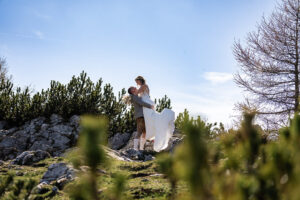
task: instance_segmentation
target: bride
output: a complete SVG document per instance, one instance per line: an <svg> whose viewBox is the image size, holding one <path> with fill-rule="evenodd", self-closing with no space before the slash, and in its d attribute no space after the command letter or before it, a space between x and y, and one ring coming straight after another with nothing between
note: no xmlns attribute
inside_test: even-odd
<svg viewBox="0 0 300 200"><path fill-rule="evenodd" d="M175 118L175 112L170 109L165 108L160 114L154 110L144 107L143 106L143 111L145 122L146 129L146 133L143 133L140 140L140 149L144 150L144 147L146 140L154 140L153 148L157 152L167 148L170 137L171 138L175 128L174 124ZM139 88L138 91L138 95L146 102L150 104L155 105L155 104L150 98L150 91L148 86L145 80L142 76L138 76L135 80Z"/></svg>

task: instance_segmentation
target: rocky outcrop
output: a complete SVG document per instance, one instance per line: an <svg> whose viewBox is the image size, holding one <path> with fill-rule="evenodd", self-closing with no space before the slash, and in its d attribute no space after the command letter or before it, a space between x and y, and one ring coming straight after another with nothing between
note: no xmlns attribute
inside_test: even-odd
<svg viewBox="0 0 300 200"><path fill-rule="evenodd" d="M5 122L0 122L0 156L0 160L13 160L11 163L21 165L30 165L48 157L48 155L55 156L59 156L77 143L80 128L79 125L80 117L75 115L68 120L64 120L61 116L54 114L49 118L40 117L30 121L19 127L15 127L7 130L5 129L1 129L7 126ZM154 157L144 153L138 153L133 151L133 139L135 138L136 132L132 133L118 133L116 134L108 140L108 146L114 150L118 150L119 155L125 160L133 160L133 159L142 161L154 159ZM164 151L173 151L174 147L182 141L182 135L175 133L170 140L168 148ZM153 152L153 142L147 141L145 145L145 152Z"/></svg>
<svg viewBox="0 0 300 200"><path fill-rule="evenodd" d="M26 151L22 153L14 159L11 163L17 165L32 165L32 164L40 161L50 157L50 154L48 152L40 150L36 150L38 151Z"/></svg>
<svg viewBox="0 0 300 200"><path fill-rule="evenodd" d="M71 167L69 166L65 163L57 163L50 165L40 181L40 183L45 183L49 184L53 181L58 181L62 179L71 180L73 180L75 176L75 170Z"/></svg>
<svg viewBox="0 0 300 200"><path fill-rule="evenodd" d="M49 119L42 117L37 118L30 121L26 123L22 126L17 128L12 128L8 130L0 130L0 160L10 160L15 158L23 152L26 151L37 151L39 150L47 152L53 156L58 156L62 154L65 150L75 145L78 137L79 129L79 116L75 116L71 117L69 121L64 121L63 118L58 115L53 114Z"/></svg>
<svg viewBox="0 0 300 200"><path fill-rule="evenodd" d="M113 136L114 137L109 138L108 143L108 144L111 149L118 150L125 146L127 144L131 137L131 134L129 133L118 133Z"/></svg>

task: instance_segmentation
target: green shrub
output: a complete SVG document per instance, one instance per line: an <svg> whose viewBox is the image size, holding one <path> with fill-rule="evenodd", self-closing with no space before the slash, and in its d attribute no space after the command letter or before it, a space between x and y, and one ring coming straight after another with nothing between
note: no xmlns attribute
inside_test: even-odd
<svg viewBox="0 0 300 200"><path fill-rule="evenodd" d="M99 79L95 84L84 71L77 77L73 76L69 83L63 84L57 81L51 81L49 88L36 93L32 95L28 87L22 90L19 86L15 90L13 84L10 79L2 79L0 83L0 120L5 120L11 125L21 125L28 121L40 116L49 117L53 114L58 114L66 118L76 115L90 114L105 115L109 120L108 136L111 136L116 133L122 133L127 132L132 133L136 128L136 126L132 107L128 107L122 100L122 98L126 93L125 89L122 89L116 96L113 90L113 87L109 84L103 85L102 79ZM171 108L170 101L166 96L158 100L159 103L157 107L160 110L166 107Z"/></svg>

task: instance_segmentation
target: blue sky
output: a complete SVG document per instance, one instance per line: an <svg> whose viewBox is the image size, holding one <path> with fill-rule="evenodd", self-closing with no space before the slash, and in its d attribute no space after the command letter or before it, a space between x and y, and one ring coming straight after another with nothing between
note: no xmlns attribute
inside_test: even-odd
<svg viewBox="0 0 300 200"><path fill-rule="evenodd" d="M268 15L273 9L275 5L275 0L127 0L31 0L0 0L0 55L7 59L10 74L12 74L14 82L19 86L31 85L37 91L48 87L51 80L56 80L66 83L74 75L78 75L83 69L95 81L102 76L104 81L112 84L116 91L135 85L134 78L138 75L144 76L151 89L151 96L157 98L167 94L172 100L173 109L178 113L187 108L194 115L200 114L211 122L221 121L230 126L234 103L242 99L242 91L233 84L232 75L239 69L232 53L232 46L235 39L244 39L249 31L254 31L263 14Z"/></svg>

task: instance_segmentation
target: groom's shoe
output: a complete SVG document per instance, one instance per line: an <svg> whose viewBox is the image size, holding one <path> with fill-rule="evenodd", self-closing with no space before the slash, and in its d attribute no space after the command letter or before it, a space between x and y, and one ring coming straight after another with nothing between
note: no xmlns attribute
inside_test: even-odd
<svg viewBox="0 0 300 200"><path fill-rule="evenodd" d="M146 142L146 139L145 138L141 138L140 141L140 150L144 150L144 146Z"/></svg>
<svg viewBox="0 0 300 200"><path fill-rule="evenodd" d="M134 139L134 145L133 149L138 150L139 139Z"/></svg>

